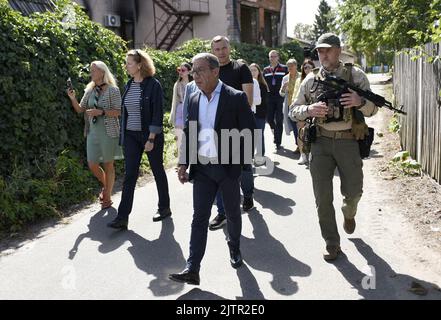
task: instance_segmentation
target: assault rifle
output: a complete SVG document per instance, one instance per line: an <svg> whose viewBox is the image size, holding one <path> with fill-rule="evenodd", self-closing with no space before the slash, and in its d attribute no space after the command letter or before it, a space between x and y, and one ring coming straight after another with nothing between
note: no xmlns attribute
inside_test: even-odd
<svg viewBox="0 0 441 320"><path fill-rule="evenodd" d="M383 97L372 92L373 91L363 90L355 86L350 84L343 79L333 76L326 76L325 80L315 79L314 82L313 88L310 92L315 92L320 84L321 85L329 90L334 91L334 95L340 96L345 93L351 92L348 89L355 91L359 96L364 98L374 103L378 107L385 107L393 111L401 114L406 115L407 113L402 110L403 106L398 109L393 107L392 103L388 101Z"/></svg>

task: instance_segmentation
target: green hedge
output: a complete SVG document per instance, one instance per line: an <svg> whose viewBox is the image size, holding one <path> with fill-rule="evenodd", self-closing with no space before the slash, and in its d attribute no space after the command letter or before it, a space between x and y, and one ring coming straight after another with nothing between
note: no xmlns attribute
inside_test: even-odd
<svg viewBox="0 0 441 320"><path fill-rule="evenodd" d="M0 130L3 142L0 146L0 174L6 174L12 171L12 164L16 163L30 167L33 174L39 175L38 163L46 161L41 155L55 156L65 149L83 150L85 141L82 136L83 118L73 111L65 92L67 78L71 76L79 98L89 79L88 64L94 60L101 60L107 63L122 85L126 79L122 64L126 49L124 41L111 32L90 21L77 5L74 6L76 15L75 29L67 28L60 22L65 14L63 10L65 5L72 2L65 0L56 2L59 8L55 13L35 14L28 18L11 9L6 0L0 0L0 106Z"/></svg>
<svg viewBox="0 0 441 320"><path fill-rule="evenodd" d="M20 229L24 224L49 216L57 216L61 208L91 198L98 185L85 166L85 141L83 134L84 118L75 113L66 95L66 79L71 76L79 99L89 79L89 63L94 60L101 60L107 63L116 76L121 87L127 79L123 66L124 56L127 49L124 41L112 32L91 21L78 5L72 5L72 1L64 0L55 1L57 7L55 11L25 17L10 8L7 0L0 0L0 134L3 140L0 146L0 230L13 231ZM67 4L74 10L75 21L74 28L68 27L60 21L66 16Z"/></svg>

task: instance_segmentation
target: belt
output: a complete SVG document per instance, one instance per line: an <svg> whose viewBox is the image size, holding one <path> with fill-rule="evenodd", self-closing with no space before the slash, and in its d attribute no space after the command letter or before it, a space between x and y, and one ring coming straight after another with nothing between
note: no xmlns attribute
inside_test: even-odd
<svg viewBox="0 0 441 320"><path fill-rule="evenodd" d="M354 140L355 138L353 134L352 133L351 129L339 131L333 131L327 130L321 127L318 127L317 134L318 137L321 136L334 139L341 139Z"/></svg>

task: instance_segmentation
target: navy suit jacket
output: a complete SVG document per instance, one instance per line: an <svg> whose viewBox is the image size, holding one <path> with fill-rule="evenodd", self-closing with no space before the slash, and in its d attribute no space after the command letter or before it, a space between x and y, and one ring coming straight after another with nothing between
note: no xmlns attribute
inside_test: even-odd
<svg viewBox="0 0 441 320"><path fill-rule="evenodd" d="M143 139L143 143L145 144L151 132L157 134L162 134L163 126L163 90L159 81L155 78L151 77L147 77L140 83L141 91L140 103L141 113L141 120ZM127 125L128 114L125 105L125 98L130 87L134 80L131 78L126 85L122 97L121 126L120 145L124 145L125 132Z"/></svg>
<svg viewBox="0 0 441 320"><path fill-rule="evenodd" d="M256 126L254 116L245 93L237 90L229 86L222 84L215 120L215 129L218 139L216 147L217 147L218 163L226 168L227 175L232 178L236 178L240 176L242 166L247 159L251 160L254 153L254 148L253 137ZM185 143L185 159L179 161L181 165L186 165L190 167L190 180L193 178L195 170L200 163L197 158L197 148L199 128L199 101L202 93L199 91L192 94L190 97L187 116L184 130L185 134L185 140L181 143ZM240 132L245 129L249 129L251 141L244 138L240 139L240 161L233 163L233 157L237 155L237 150L233 150L234 145L231 141L221 141L221 130L231 130L236 129ZM222 163L222 147L225 143L229 143L229 157L227 163ZM198 128L197 132L193 132L191 137L189 127L190 122L198 123ZM190 151L196 154L190 155ZM248 142L247 146L244 145Z"/></svg>

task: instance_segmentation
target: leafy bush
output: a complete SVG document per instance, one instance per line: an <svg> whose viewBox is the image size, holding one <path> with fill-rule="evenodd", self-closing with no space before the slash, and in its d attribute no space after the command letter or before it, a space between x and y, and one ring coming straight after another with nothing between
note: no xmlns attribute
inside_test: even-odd
<svg viewBox="0 0 441 320"><path fill-rule="evenodd" d="M112 32L89 20L78 5L72 5L71 1L63 0L56 1L57 11L24 17L10 8L6 0L0 0L0 105L0 133L4 140L0 147L0 175L11 173L11 159L22 165L29 166L32 172L42 152L56 157L63 149L84 150L85 141L82 135L83 119L75 114L65 93L66 79L71 77L79 96L89 80L88 66L92 60L101 60L106 62L119 80L120 85L124 84L126 76L122 65L126 49L124 41ZM66 28L61 22L66 13L65 9L68 3L75 12L75 28Z"/></svg>
<svg viewBox="0 0 441 320"><path fill-rule="evenodd" d="M391 161L395 166L398 169L405 175L412 176L416 176L421 174L421 164L419 164L416 160L412 159L409 152L407 151L403 151L399 152L393 157Z"/></svg>
<svg viewBox="0 0 441 320"><path fill-rule="evenodd" d="M7 0L0 0L0 106L0 133L4 141L0 146L0 230L16 231L26 224L47 217L59 215L59 209L80 201L92 198L93 190L99 187L96 179L92 177L85 165L85 140L83 136L84 119L74 112L65 92L67 78L71 77L79 98L89 80L89 63L94 60L101 60L107 63L122 87L127 78L123 66L126 43L112 32L91 21L77 5L67 0L56 0L56 11L24 17L10 8ZM68 6L74 15L76 24L69 26L61 22L66 15Z"/></svg>
<svg viewBox="0 0 441 320"><path fill-rule="evenodd" d="M388 128L390 132L395 133L399 133L401 128L401 126L397 117L397 115L394 115L391 119L389 123L389 124Z"/></svg>
<svg viewBox="0 0 441 320"><path fill-rule="evenodd" d="M83 162L72 152L64 151L58 158L52 161L52 165L47 167L46 178L35 178L29 169L22 166L14 168L9 178L0 177L0 230L5 230L11 232L19 231L26 224L37 221L43 218L60 216L59 210L77 202L93 199L92 191L98 187L98 182L89 171L84 169Z"/></svg>

